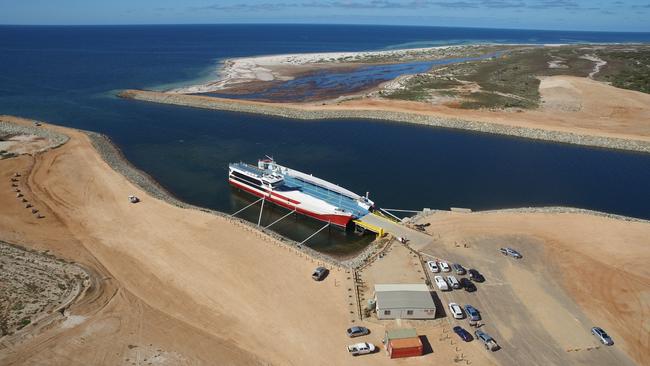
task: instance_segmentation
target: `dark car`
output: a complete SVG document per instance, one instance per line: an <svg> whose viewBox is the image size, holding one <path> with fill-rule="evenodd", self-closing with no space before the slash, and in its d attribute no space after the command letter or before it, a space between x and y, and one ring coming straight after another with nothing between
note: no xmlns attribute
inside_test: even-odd
<svg viewBox="0 0 650 366"><path fill-rule="evenodd" d="M463 341L468 342L472 341L474 339L473 338L470 333L460 326L455 326L453 329L453 330Z"/></svg>
<svg viewBox="0 0 650 366"><path fill-rule="evenodd" d="M482 274L481 274L475 269L471 269L467 272L469 272L469 279L475 282L479 282L480 283L485 281L485 279Z"/></svg>
<svg viewBox="0 0 650 366"><path fill-rule="evenodd" d="M316 281L320 281L324 279L327 275L329 271L324 267L317 267L312 274L312 278Z"/></svg>
<svg viewBox="0 0 650 366"><path fill-rule="evenodd" d="M359 326L354 326L352 327L347 329L347 333L348 337L352 338L369 334L369 329Z"/></svg>
<svg viewBox="0 0 650 366"><path fill-rule="evenodd" d="M461 265L457 263L452 264L453 271L455 271L457 275L465 275L466 273L466 272L465 268Z"/></svg>
<svg viewBox="0 0 650 366"><path fill-rule="evenodd" d="M461 278L460 281L461 287L465 289L466 292L472 292L476 291L477 288L476 287L469 279L465 278Z"/></svg>

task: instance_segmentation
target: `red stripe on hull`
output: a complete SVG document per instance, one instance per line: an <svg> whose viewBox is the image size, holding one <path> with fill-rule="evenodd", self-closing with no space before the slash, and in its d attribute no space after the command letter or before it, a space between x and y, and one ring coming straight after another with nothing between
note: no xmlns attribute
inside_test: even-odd
<svg viewBox="0 0 650 366"><path fill-rule="evenodd" d="M335 225L345 228L351 219L351 216L328 214L319 214L306 210L300 208L290 203L284 202L277 199L272 196L265 195L245 185L229 179L230 184L247 192L255 196L262 198L264 197L266 200L288 209L297 211L297 212L324 222L328 222ZM292 200L288 202L294 201Z"/></svg>

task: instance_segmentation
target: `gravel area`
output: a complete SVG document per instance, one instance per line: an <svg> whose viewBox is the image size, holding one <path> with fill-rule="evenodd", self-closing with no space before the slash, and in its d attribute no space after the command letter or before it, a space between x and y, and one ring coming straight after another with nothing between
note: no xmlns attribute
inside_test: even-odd
<svg viewBox="0 0 650 366"><path fill-rule="evenodd" d="M371 119L416 124L494 134L512 136L538 140L612 149L634 151L650 153L650 142L635 140L577 134L573 133L504 125L459 119L450 119L409 113L368 110L335 111L331 110L309 111L287 107L262 104L243 103L238 101L228 101L202 96L170 94L157 92L134 90L128 90L119 93L119 97L135 100L199 108L268 115L287 118L308 120L319 119Z"/></svg>
<svg viewBox="0 0 650 366"><path fill-rule="evenodd" d="M0 241L0 296L0 337L13 334L31 324L35 324L53 316L58 316L55 312L65 308L88 286L89 275L79 266L68 263L49 254L26 249L21 247Z"/></svg>
<svg viewBox="0 0 650 366"><path fill-rule="evenodd" d="M65 135L37 125L38 121L31 121L35 124L32 126L26 126L13 123L5 116L0 116L0 138L11 137L21 135L32 135L40 137L49 141L49 143L45 145L35 152L42 152L62 145L68 141L69 137Z"/></svg>

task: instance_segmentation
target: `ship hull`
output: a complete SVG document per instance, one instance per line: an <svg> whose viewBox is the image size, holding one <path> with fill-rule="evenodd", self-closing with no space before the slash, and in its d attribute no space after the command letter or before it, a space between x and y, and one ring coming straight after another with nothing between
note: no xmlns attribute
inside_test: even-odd
<svg viewBox="0 0 650 366"><path fill-rule="evenodd" d="M262 198L275 204L282 207L313 218L342 228L346 228L352 219L352 216L346 215L324 214L319 213L304 209L299 206L296 201L282 196L274 192L263 192L229 178L229 183L233 186L257 197Z"/></svg>

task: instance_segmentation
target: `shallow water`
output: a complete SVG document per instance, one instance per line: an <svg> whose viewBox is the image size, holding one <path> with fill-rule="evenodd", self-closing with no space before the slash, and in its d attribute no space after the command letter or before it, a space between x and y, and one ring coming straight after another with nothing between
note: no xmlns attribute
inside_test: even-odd
<svg viewBox="0 0 650 366"><path fill-rule="evenodd" d="M650 219L650 156L409 125L357 120L325 121L301 121L152 104L114 98L115 90L176 84L210 74L222 58L285 53L377 50L411 42L460 43L475 39L520 43L560 43L568 39L605 42L650 41L650 34L522 31L408 27L336 26L232 26L66 27L0 27L0 113L18 115L108 134L124 152L127 158L184 201L230 213L252 201L247 195L233 193L227 182L227 164L233 161L253 162L268 153L285 165L309 172L360 193L368 192L381 207L408 209L462 207L477 209L529 206L567 205ZM345 254L362 248L369 240L333 231L332 236L324 231L307 244L331 253ZM286 221L275 229L300 242L321 225L301 217L297 222ZM257 222L257 212L253 209L244 213ZM278 209L268 210L265 215L280 214ZM271 222L272 218L263 216L263 223Z"/></svg>
<svg viewBox="0 0 650 366"><path fill-rule="evenodd" d="M203 95L211 95L226 98L286 102L301 102L325 99L357 92L368 89L401 76L410 75L426 72L435 66L482 60L494 57L498 57L499 53L493 53L479 57L454 58L426 61L362 66L344 71L338 71L324 70L297 77L291 80L278 83L262 91L247 93L234 94L223 92L204 93Z"/></svg>

